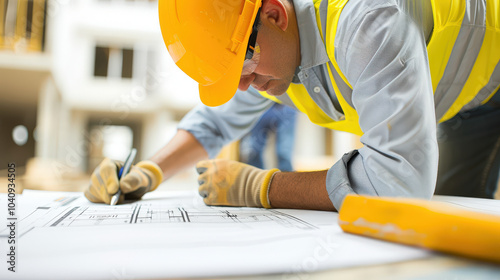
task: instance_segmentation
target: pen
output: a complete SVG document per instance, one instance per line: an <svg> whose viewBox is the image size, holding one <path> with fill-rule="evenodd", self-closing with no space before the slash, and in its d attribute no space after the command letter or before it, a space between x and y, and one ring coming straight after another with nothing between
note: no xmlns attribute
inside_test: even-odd
<svg viewBox="0 0 500 280"><path fill-rule="evenodd" d="M138 151L134 148L133 147L125 162L119 172L118 177L119 180L124 176L128 174L131 168L133 162L135 158L137 152ZM121 192L120 187L119 187L117 192L112 196L111 200L110 205L116 205L118 201L121 194Z"/></svg>

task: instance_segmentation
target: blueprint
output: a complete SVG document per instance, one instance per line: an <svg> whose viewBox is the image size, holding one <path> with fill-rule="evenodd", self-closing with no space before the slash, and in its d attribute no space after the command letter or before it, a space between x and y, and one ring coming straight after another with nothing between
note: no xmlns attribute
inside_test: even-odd
<svg viewBox="0 0 500 280"><path fill-rule="evenodd" d="M150 224L154 223L165 224L191 223L196 224L217 224L232 228L245 229L253 229L264 227L292 228L305 230L318 229L318 227L292 215L276 210L269 210L258 208L220 207L212 207L201 204L194 205L190 203L192 198L185 200L179 199L174 202L169 202L154 200L147 202L142 201L134 203L113 206L88 202L83 196L70 193L60 193L60 196L45 204L36 207L19 221L20 229L17 236L22 237L35 228L46 227L88 227L121 225L130 224ZM0 237L5 236L7 227L0 232ZM33 193L27 190L28 194Z"/></svg>
<svg viewBox="0 0 500 280"><path fill-rule="evenodd" d="M428 251L344 233L337 224L337 212L206 206L196 191L174 192L155 192L146 194L140 201L114 206L91 203L81 193L37 191L25 190L23 194L18 196L17 257L18 264L16 274L0 268L0 279L142 279L196 277L214 277L278 273L293 279L303 274L327 269L380 264L415 259L433 255ZM6 263L8 233L6 211L0 211L0 263ZM7 194L0 194L0 209L6 209Z"/></svg>
<svg viewBox="0 0 500 280"><path fill-rule="evenodd" d="M252 228L252 225L257 223L261 225L267 224L280 225L284 227L292 227L304 229L312 229L316 227L304 221L276 210L264 211L257 209L250 210L246 209L229 209L221 208L205 209L187 208L181 207L171 208L152 204L143 203L131 205L110 207L111 206L75 206L65 210L43 226L58 227L111 225L126 224L159 223L220 223L231 224L243 228ZM32 214L35 219L39 216L45 216L47 211L44 209L36 209ZM26 219L30 219L29 215Z"/></svg>

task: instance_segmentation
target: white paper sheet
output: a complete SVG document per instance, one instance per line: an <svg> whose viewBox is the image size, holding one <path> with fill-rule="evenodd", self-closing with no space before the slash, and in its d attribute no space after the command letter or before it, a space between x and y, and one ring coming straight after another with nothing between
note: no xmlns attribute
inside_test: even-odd
<svg viewBox="0 0 500 280"><path fill-rule="evenodd" d="M443 196L437 195L433 197L433 201L439 201L447 203L457 207L457 206L467 210L480 212L488 214L500 215L500 200L476 198L465 197Z"/></svg>
<svg viewBox="0 0 500 280"><path fill-rule="evenodd" d="M132 279L227 276L277 273L284 274L284 279L302 279L305 273L326 269L387 263L425 257L432 253L424 250L343 233L337 224L337 214L332 212L295 210L222 207L207 207L195 192L155 192L146 194L142 200L131 204L113 206L89 203L80 193L26 191L18 199L17 264L15 273L8 271L6 265L0 266L0 279ZM0 226L0 263L6 264L7 233L3 222ZM0 221L6 221L6 194L1 194L0 199Z"/></svg>

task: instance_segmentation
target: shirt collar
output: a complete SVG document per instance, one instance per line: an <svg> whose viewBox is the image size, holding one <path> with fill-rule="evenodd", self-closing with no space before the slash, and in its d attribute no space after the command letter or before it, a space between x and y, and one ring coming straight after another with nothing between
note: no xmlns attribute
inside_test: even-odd
<svg viewBox="0 0 500 280"><path fill-rule="evenodd" d="M327 63L329 59L324 42L323 42L317 25L315 8L312 0L293 0L298 25L301 51L301 63L299 67L301 70Z"/></svg>

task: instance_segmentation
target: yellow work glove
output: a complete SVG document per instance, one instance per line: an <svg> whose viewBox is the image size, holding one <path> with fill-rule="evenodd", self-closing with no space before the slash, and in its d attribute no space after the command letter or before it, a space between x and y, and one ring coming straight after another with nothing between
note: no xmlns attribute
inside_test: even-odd
<svg viewBox="0 0 500 280"><path fill-rule="evenodd" d="M264 170L242 163L229 160L217 159L215 160L208 160L199 162L196 167L199 174L198 180L199 186L199 193L204 199L205 204L210 205L241 206L271 208L268 198L268 192L273 175L280 170L276 169Z"/></svg>
<svg viewBox="0 0 500 280"><path fill-rule="evenodd" d="M93 202L110 204L111 198L118 190L119 186L121 190L121 194L117 204L123 203L124 199L140 199L145 193L156 189L163 179L163 175L159 166L155 163L148 160L142 161L131 167L130 172L119 180L118 175L119 170L123 166L123 162L111 160L106 157L94 171L91 177L90 186L84 192L86 198Z"/></svg>

